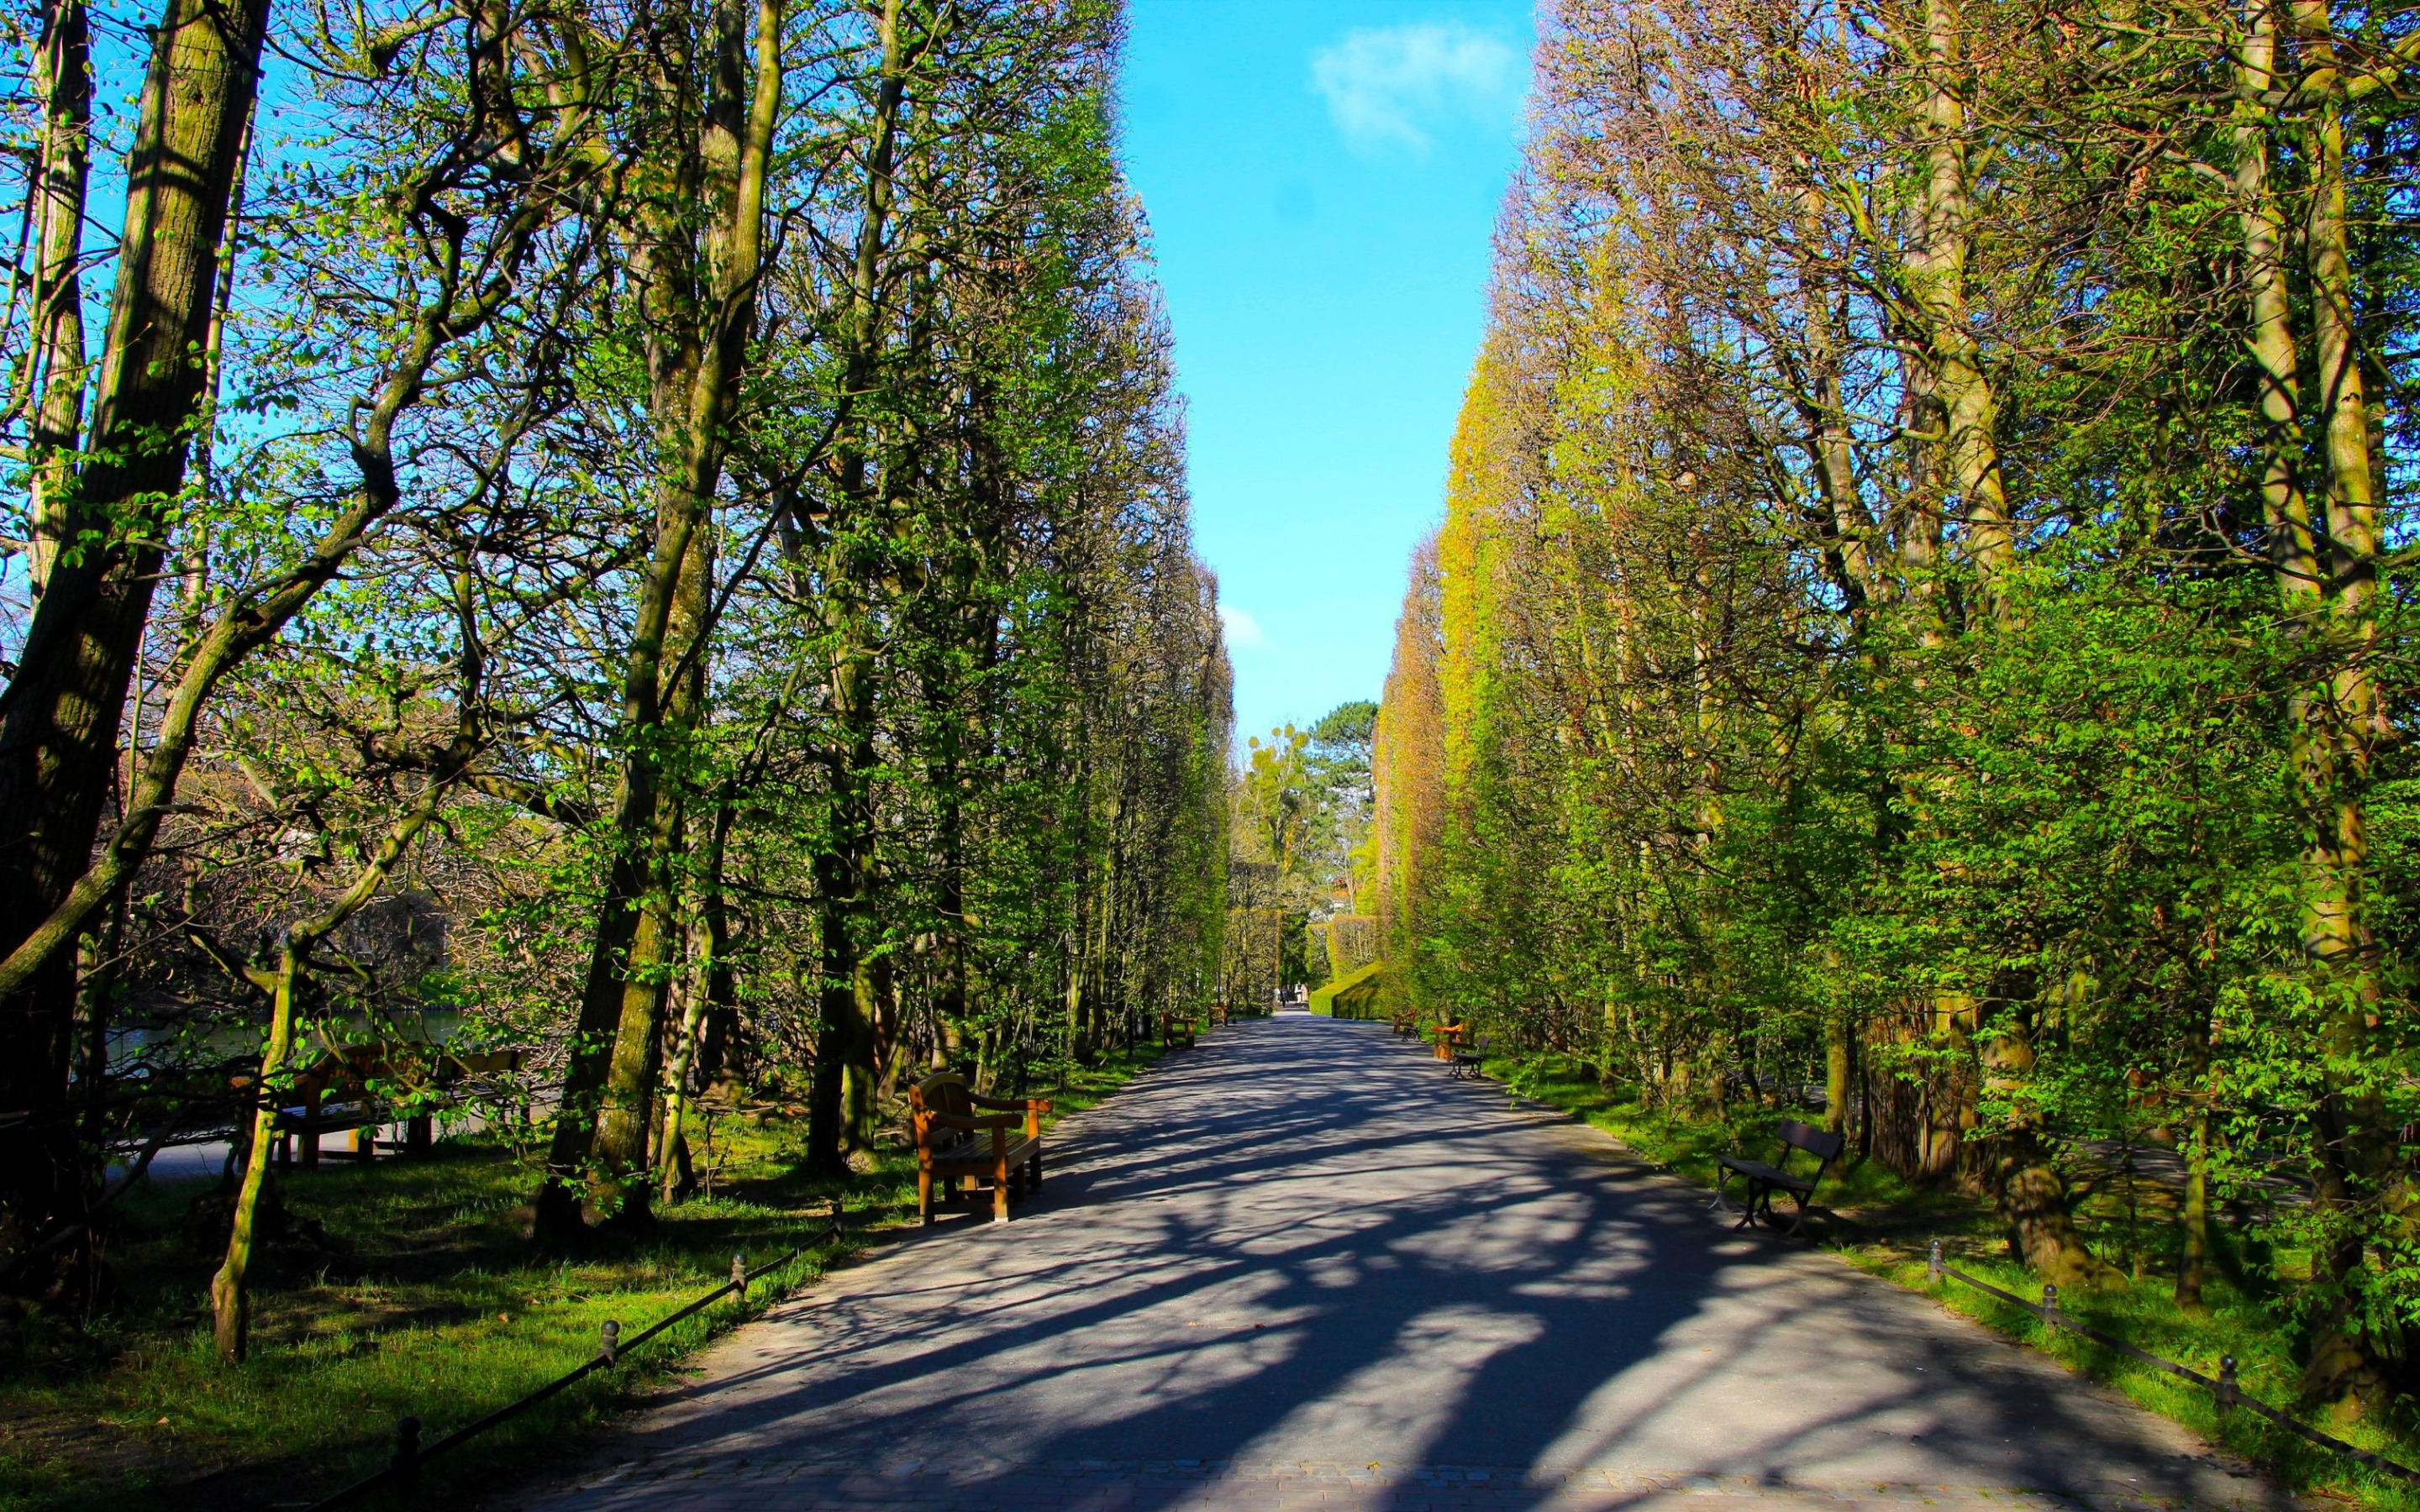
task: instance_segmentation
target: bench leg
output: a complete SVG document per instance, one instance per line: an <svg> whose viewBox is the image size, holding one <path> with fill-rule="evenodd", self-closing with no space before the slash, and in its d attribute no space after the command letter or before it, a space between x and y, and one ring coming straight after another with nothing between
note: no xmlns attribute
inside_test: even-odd
<svg viewBox="0 0 2420 1512"><path fill-rule="evenodd" d="M1795 1211L1792 1221L1786 1232L1784 1237L1798 1238L1807 1211L1807 1198L1793 1194L1795 1201Z"/></svg>
<svg viewBox="0 0 2420 1512"><path fill-rule="evenodd" d="M1009 1170L1004 1156L996 1160L993 1188L993 1223L1009 1222L1010 1191Z"/></svg>
<svg viewBox="0 0 2420 1512"><path fill-rule="evenodd" d="M1721 1167L1716 1191L1706 1211L1713 1211L1723 1207L1730 1171L1729 1167Z"/></svg>
<svg viewBox="0 0 2420 1512"><path fill-rule="evenodd" d="M933 1223L933 1175L929 1167L920 1166L918 1174L918 1208L921 1224L928 1227Z"/></svg>
<svg viewBox="0 0 2420 1512"><path fill-rule="evenodd" d="M1769 1201L1763 1183L1751 1178L1745 1205L1740 1220L1734 1225L1734 1230L1748 1227L1756 1221L1761 1201Z"/></svg>

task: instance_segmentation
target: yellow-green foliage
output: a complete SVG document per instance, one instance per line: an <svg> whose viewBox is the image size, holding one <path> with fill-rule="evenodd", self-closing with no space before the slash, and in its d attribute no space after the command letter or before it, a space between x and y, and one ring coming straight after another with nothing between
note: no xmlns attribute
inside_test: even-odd
<svg viewBox="0 0 2420 1512"><path fill-rule="evenodd" d="M1332 980L1310 993L1310 1011L1313 1014L1348 1017L1366 1016L1365 1010L1374 1006L1382 991L1380 980L1383 966L1378 963L1371 963Z"/></svg>
<svg viewBox="0 0 2420 1512"><path fill-rule="evenodd" d="M1489 326L1454 435L1444 523L1414 558L1380 718L1375 863L1387 988L1432 1016L1468 1017L1516 1057L1583 1064L1670 1129L1715 1128L1739 1108L1824 1117L1909 1187L2006 1207L2017 1248L2061 1286L2110 1284L2120 1271L2213 1297L2230 1265L2273 1349L2314 1365L2299 1395L2402 1412L2420 1340L2420 1189L2405 1131L2420 1123L2412 899L2420 897L2420 750L2411 737L2419 557L2385 548L2420 529L2395 404L2412 355L2378 314L2411 301L2413 215L2396 154L2343 147L2333 105L2279 109L2209 93L2210 35L2083 36L1985 2L1920 13L1955 66L1900 68L1915 11L1883 2L1816 13L1760 0L1559 5L1541 50L1527 166L1505 214ZM2169 1149L2198 1191L2120 1235L2069 1212L2107 1145ZM2324 58L2371 22L2319 12L2278 66L2325 96ZM2358 105L2366 142L2402 141L2420 104ZM2241 1244L2193 1218L2235 1204ZM2305 393L2306 377L2356 346L2365 358ZM2314 1173L2327 1201L2269 1200ZM2272 245L2261 225L2301 226L2299 251Z"/></svg>

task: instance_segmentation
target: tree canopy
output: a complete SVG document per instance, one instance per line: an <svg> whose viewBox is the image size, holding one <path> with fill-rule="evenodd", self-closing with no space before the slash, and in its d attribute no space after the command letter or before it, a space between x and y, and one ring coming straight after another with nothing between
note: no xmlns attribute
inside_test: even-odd
<svg viewBox="0 0 2420 1512"><path fill-rule="evenodd" d="M1 339L11 537L0 736L0 1235L19 1290L92 1294L110 1160L155 1126L231 1128L234 1230L215 1290L220 1349L242 1352L250 1234L277 1099L308 1063L352 1056L407 1109L488 1050L521 1053L491 1096L506 1127L534 1110L538 1239L644 1225L690 1181L685 1114L697 1097L795 1096L808 1107L808 1164L833 1171L872 1142L902 1079L947 1063L1004 1088L1041 1083L1216 991L1223 925L1229 681L1212 579L1191 554L1181 419L1140 211L1115 157L1119 5L761 0L527 8L165 4L147 61L72 0L45 0L39 36L15 30L8 173L27 207ZM97 167L116 132L132 147L122 185Z"/></svg>
<svg viewBox="0 0 2420 1512"><path fill-rule="evenodd" d="M2250 1235L2302 1340L2312 1398L2376 1396L2405 1374L2420 1298L2412 1179L2411 624L2412 18L2394 8L2155 5L2090 12L1990 0L1894 0L1813 8L1767 0L1559 0L1544 19L1526 162L1503 218L1490 324L1455 435L1446 522L1414 559L1375 739L1378 903L1391 984L1690 1114L1805 1101L1907 1178L1989 1194L2020 1257L2062 1286L2111 1280L2070 1218L2073 1157L2094 1137L2173 1143L2189 1170L2173 1256L2180 1301L2199 1304L2214 1204L2283 1174L2311 1199L2257 1209Z"/></svg>

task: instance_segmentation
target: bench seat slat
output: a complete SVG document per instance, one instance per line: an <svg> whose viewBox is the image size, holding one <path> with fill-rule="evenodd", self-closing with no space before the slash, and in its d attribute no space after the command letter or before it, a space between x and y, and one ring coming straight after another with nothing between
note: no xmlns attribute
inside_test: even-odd
<svg viewBox="0 0 2420 1512"><path fill-rule="evenodd" d="M987 1173L993 1169L994 1157L988 1136L954 1146L935 1149L930 1151L931 1165L937 1170L946 1166ZM1006 1163L1012 1166L1016 1165L1039 1148L1039 1141L1017 1135L1006 1146Z"/></svg>
<svg viewBox="0 0 2420 1512"><path fill-rule="evenodd" d="M1745 1176L1795 1192L1811 1193L1816 1185L1814 1181L1793 1176L1767 1163L1745 1158L1720 1156L1720 1164Z"/></svg>
<svg viewBox="0 0 2420 1512"><path fill-rule="evenodd" d="M315 1121L307 1106L284 1107L277 1111L274 1131L282 1134L316 1132L323 1134L341 1133L395 1120L384 1116L378 1110L348 1104L323 1103Z"/></svg>

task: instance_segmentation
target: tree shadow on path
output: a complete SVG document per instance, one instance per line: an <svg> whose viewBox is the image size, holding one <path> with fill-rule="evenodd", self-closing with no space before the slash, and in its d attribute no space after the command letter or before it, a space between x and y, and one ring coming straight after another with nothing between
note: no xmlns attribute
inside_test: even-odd
<svg viewBox="0 0 2420 1512"><path fill-rule="evenodd" d="M1378 1027L1316 1020L1241 1025L1167 1062L1077 1122L1077 1145L1015 1224L947 1224L912 1238L726 1344L709 1376L644 1422L631 1443L640 1469L560 1504L737 1506L717 1490L780 1477L837 1504L1272 1504L1309 1466L1348 1499L1383 1500L1443 1475L1493 1506L1532 1505L1580 1481L1608 1489L1699 1474L1753 1488L1913 1486L2245 1504L2273 1493L2207 1458L2179 1431L1916 1299L1766 1234L1734 1235L1704 1212L1704 1194L1628 1158L1591 1131L1507 1108L1500 1093L1457 1083Z"/></svg>

